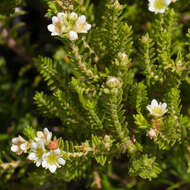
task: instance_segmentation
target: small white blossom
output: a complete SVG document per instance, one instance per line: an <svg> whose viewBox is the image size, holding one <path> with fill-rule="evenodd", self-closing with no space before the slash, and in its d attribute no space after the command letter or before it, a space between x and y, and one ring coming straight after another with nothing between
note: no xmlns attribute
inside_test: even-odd
<svg viewBox="0 0 190 190"><path fill-rule="evenodd" d="M152 128L147 132L147 136L149 136L151 140L152 139L157 136L155 135L157 134L155 129L152 129Z"/></svg>
<svg viewBox="0 0 190 190"><path fill-rule="evenodd" d="M106 82L106 85L111 88L121 87L122 85L122 84L118 78L114 77L109 77Z"/></svg>
<svg viewBox="0 0 190 190"><path fill-rule="evenodd" d="M75 24L75 31L78 33L87 33L89 29L90 31L91 28L91 24L88 24L86 21L86 17L83 15L79 17L78 18Z"/></svg>
<svg viewBox="0 0 190 190"><path fill-rule="evenodd" d="M149 0L149 10L156 13L164 13L166 9L171 2L171 0Z"/></svg>
<svg viewBox="0 0 190 190"><path fill-rule="evenodd" d="M28 144L27 142L23 137L19 136L20 137L13 138L12 141L11 151L15 152L16 154L21 155L23 152L26 153L28 148Z"/></svg>
<svg viewBox="0 0 190 190"><path fill-rule="evenodd" d="M42 163L43 161L43 156L45 153L46 152L44 142L41 140L36 141L38 142L32 141L31 146L31 153L28 155L28 159L34 161L34 162L38 168Z"/></svg>
<svg viewBox="0 0 190 190"><path fill-rule="evenodd" d="M34 139L37 141L42 140L46 146L47 145L50 143L52 136L52 132L51 132L46 128L44 128L43 132L41 131L37 131L37 137Z"/></svg>
<svg viewBox="0 0 190 190"><path fill-rule="evenodd" d="M73 20L77 20L78 17L77 13L73 12L69 15L69 19Z"/></svg>
<svg viewBox="0 0 190 190"><path fill-rule="evenodd" d="M58 13L57 16L53 16L52 19L52 24L48 25L48 29L51 33L52 36L58 36L62 34L63 34L63 33L65 29L63 21L63 17L65 16L64 13Z"/></svg>
<svg viewBox="0 0 190 190"><path fill-rule="evenodd" d="M49 169L50 172L53 173L55 172L57 168L59 168L64 165L65 165L65 161L66 162L62 157L61 152L60 154L60 150L59 148L55 150L52 150L44 154L43 153L43 158L42 167L46 168L44 169Z"/></svg>
<svg viewBox="0 0 190 190"><path fill-rule="evenodd" d="M150 106L149 104L147 107L147 108L151 115L152 115L156 117L160 117L164 115L168 110L165 108L167 108L167 104L165 103L162 104L161 102L158 104L157 100L153 99Z"/></svg>
<svg viewBox="0 0 190 190"><path fill-rule="evenodd" d="M72 41L74 41L74 40L78 39L78 34L74 31L70 31L68 34L68 38Z"/></svg>

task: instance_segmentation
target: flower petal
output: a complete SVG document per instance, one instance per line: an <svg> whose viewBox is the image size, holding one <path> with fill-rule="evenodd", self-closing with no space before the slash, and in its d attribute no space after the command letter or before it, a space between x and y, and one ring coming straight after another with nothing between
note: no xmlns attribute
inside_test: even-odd
<svg viewBox="0 0 190 190"><path fill-rule="evenodd" d="M49 168L50 172L53 173L55 172L57 168L56 165L50 165Z"/></svg>
<svg viewBox="0 0 190 190"><path fill-rule="evenodd" d="M163 103L162 106L161 106L164 111L166 110L167 104L165 103Z"/></svg>
<svg viewBox="0 0 190 190"><path fill-rule="evenodd" d="M50 32L54 32L55 30L55 26L53 24L49 24L51 25L47 25L49 26L47 27Z"/></svg>
<svg viewBox="0 0 190 190"><path fill-rule="evenodd" d="M17 138L13 138L12 141L13 144L17 144L19 141L20 140L16 137Z"/></svg>
<svg viewBox="0 0 190 190"><path fill-rule="evenodd" d="M32 152L32 153L29 154L28 157L29 160L37 160L36 154Z"/></svg>
<svg viewBox="0 0 190 190"><path fill-rule="evenodd" d="M43 160L42 165L42 167L47 168L48 165L46 160Z"/></svg>
<svg viewBox="0 0 190 190"><path fill-rule="evenodd" d="M77 38L78 40L78 34L74 31L70 31L69 34L69 39L72 41L76 40Z"/></svg>
<svg viewBox="0 0 190 190"><path fill-rule="evenodd" d="M78 23L82 24L86 22L86 16L84 15L82 15L78 17L77 22L80 22Z"/></svg>
<svg viewBox="0 0 190 190"><path fill-rule="evenodd" d="M52 18L52 23L54 24L58 22L59 21L58 17L54 16Z"/></svg>
<svg viewBox="0 0 190 190"><path fill-rule="evenodd" d="M58 148L52 151L56 154L60 154L60 149Z"/></svg>
<svg viewBox="0 0 190 190"><path fill-rule="evenodd" d="M38 168L41 164L41 162L39 161L38 162L37 160L36 165Z"/></svg>
<svg viewBox="0 0 190 190"><path fill-rule="evenodd" d="M17 152L18 150L18 146L16 145L12 145L11 148L12 153L13 152Z"/></svg>
<svg viewBox="0 0 190 190"><path fill-rule="evenodd" d="M61 165L65 165L66 162L63 158L59 158L58 161L59 164Z"/></svg>
<svg viewBox="0 0 190 190"><path fill-rule="evenodd" d="M158 103L157 100L153 99L151 103L151 107L158 107Z"/></svg>
<svg viewBox="0 0 190 190"><path fill-rule="evenodd" d="M27 149L27 144L25 143L20 145L20 149L24 151Z"/></svg>
<svg viewBox="0 0 190 190"><path fill-rule="evenodd" d="M63 12L59 12L57 15L58 19L61 20L65 17L66 17L66 14Z"/></svg>
<svg viewBox="0 0 190 190"><path fill-rule="evenodd" d="M78 17L77 13L73 12L69 15L70 20L71 19L73 19L73 20L78 18Z"/></svg>

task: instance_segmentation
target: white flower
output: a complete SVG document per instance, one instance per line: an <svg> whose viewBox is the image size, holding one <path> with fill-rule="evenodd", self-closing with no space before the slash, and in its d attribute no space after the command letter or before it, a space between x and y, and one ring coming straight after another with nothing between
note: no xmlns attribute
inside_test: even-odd
<svg viewBox="0 0 190 190"><path fill-rule="evenodd" d="M63 22L63 17L66 15L63 13L58 13L57 16L53 16L52 19L52 24L48 25L48 29L51 33L52 36L58 36L62 34L64 32L65 28Z"/></svg>
<svg viewBox="0 0 190 190"><path fill-rule="evenodd" d="M34 161L34 162L38 168L42 163L43 161L43 156L46 151L45 148L44 142L42 140L38 140L37 142L32 141L31 144L31 152L28 156L28 159Z"/></svg>
<svg viewBox="0 0 190 190"><path fill-rule="evenodd" d="M91 28L91 24L88 24L86 21L86 17L83 15L79 17L78 18L75 24L75 31L78 33L87 33L89 29L90 31Z"/></svg>
<svg viewBox="0 0 190 190"><path fill-rule="evenodd" d="M157 134L155 129L152 129L152 128L147 132L147 136L149 136L151 140L152 139L157 136L155 135Z"/></svg>
<svg viewBox="0 0 190 190"><path fill-rule="evenodd" d="M23 137L19 136L17 137L12 139L12 143L11 150L12 151L19 155L21 155L23 152L26 153L28 148L28 143Z"/></svg>
<svg viewBox="0 0 190 190"><path fill-rule="evenodd" d="M62 23L63 21L67 16L67 14L63 12L59 12L58 14L57 12L57 17Z"/></svg>
<svg viewBox="0 0 190 190"><path fill-rule="evenodd" d="M73 20L77 20L78 17L77 13L73 12L69 15L69 19Z"/></svg>
<svg viewBox="0 0 190 190"><path fill-rule="evenodd" d="M74 41L74 40L78 39L78 34L74 31L70 31L68 34L68 38L72 41Z"/></svg>
<svg viewBox="0 0 190 190"><path fill-rule="evenodd" d="M66 162L62 157L61 152L60 154L60 150L59 148L55 150L52 150L44 154L43 157L42 167L46 168L44 169L49 169L51 173L53 173L57 170L56 169L61 167L62 164L62 166L65 165L65 161Z"/></svg>
<svg viewBox="0 0 190 190"><path fill-rule="evenodd" d="M149 104L147 107L147 108L151 115L155 116L156 117L160 117L164 115L168 110L166 109L167 105L168 104L164 103L162 104L161 102L158 104L157 100L153 99L150 106Z"/></svg>
<svg viewBox="0 0 190 190"><path fill-rule="evenodd" d="M156 13L164 13L166 9L171 2L171 0L149 0L149 10Z"/></svg>
<svg viewBox="0 0 190 190"><path fill-rule="evenodd" d="M50 143L52 136L52 132L51 132L46 128L44 128L43 132L41 131L37 131L37 137L35 139L36 141L41 140L43 140L44 144L47 145Z"/></svg>

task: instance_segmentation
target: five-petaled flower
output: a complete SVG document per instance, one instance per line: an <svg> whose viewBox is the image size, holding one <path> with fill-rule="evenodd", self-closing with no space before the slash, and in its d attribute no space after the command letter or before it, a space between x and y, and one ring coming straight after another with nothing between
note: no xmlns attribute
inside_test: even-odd
<svg viewBox="0 0 190 190"><path fill-rule="evenodd" d="M22 153L26 153L28 148L28 144L27 142L23 137L19 136L14 138L13 137L12 142L11 151L15 152L16 154L21 155Z"/></svg>
<svg viewBox="0 0 190 190"><path fill-rule="evenodd" d="M167 104L165 103L162 104L161 102L159 103L158 104L157 100L153 99L150 106L149 104L147 107L147 108L151 115L152 115L159 118L160 117L161 117L169 110L165 109L167 108Z"/></svg>
<svg viewBox="0 0 190 190"><path fill-rule="evenodd" d="M51 33L52 36L59 36L64 32L65 28L63 21L63 17L66 15L63 13L58 13L57 16L53 16L52 19L52 24L48 25L48 29Z"/></svg>
<svg viewBox="0 0 190 190"><path fill-rule="evenodd" d="M42 167L46 168L44 169L49 169L50 172L53 173L57 170L56 169L61 167L62 164L62 166L65 165L65 160L63 159L59 148L55 150L51 150L44 154L43 153L43 158Z"/></svg>
<svg viewBox="0 0 190 190"><path fill-rule="evenodd" d="M166 9L171 2L171 0L149 0L149 10L156 13L164 13Z"/></svg>
<svg viewBox="0 0 190 190"><path fill-rule="evenodd" d="M31 146L31 151L28 156L28 159L34 162L38 168L42 163L43 161L43 156L46 151L45 146L43 141L39 139L39 140L35 142L36 141L32 141Z"/></svg>

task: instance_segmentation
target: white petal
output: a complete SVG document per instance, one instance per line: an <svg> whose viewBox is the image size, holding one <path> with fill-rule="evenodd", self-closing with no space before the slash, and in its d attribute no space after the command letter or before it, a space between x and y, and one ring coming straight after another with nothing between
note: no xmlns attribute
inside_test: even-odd
<svg viewBox="0 0 190 190"><path fill-rule="evenodd" d="M148 7L149 11L154 12L155 12L155 9L153 5L149 5L149 9Z"/></svg>
<svg viewBox="0 0 190 190"><path fill-rule="evenodd" d="M49 168L50 172L53 173L55 172L57 168L56 165L50 165Z"/></svg>
<svg viewBox="0 0 190 190"><path fill-rule="evenodd" d="M54 24L58 22L60 20L55 16L53 16L52 19L52 23Z"/></svg>
<svg viewBox="0 0 190 190"><path fill-rule="evenodd" d="M163 110L165 110L167 106L166 102L165 104L164 102L161 107L162 107Z"/></svg>
<svg viewBox="0 0 190 190"><path fill-rule="evenodd" d="M165 0L167 6L168 5L171 3L171 0Z"/></svg>
<svg viewBox="0 0 190 190"><path fill-rule="evenodd" d="M153 99L151 103L151 107L158 107L158 103L157 100Z"/></svg>
<svg viewBox="0 0 190 190"><path fill-rule="evenodd" d="M61 165L65 165L66 162L63 158L59 158L58 161L59 164Z"/></svg>
<svg viewBox="0 0 190 190"><path fill-rule="evenodd" d="M62 26L62 32L64 32L65 28L66 27Z"/></svg>
<svg viewBox="0 0 190 190"><path fill-rule="evenodd" d="M44 136L43 132L41 131L37 131L37 137L39 138L43 138ZM56 27L52 24L50 25L53 25L54 29ZM48 26L49 26L49 25L48 24ZM51 28L51 27L50 26L50 28ZM54 30L53 29L53 31L54 31Z"/></svg>
<svg viewBox="0 0 190 190"><path fill-rule="evenodd" d="M91 24L87 24L86 23L85 28L87 31L91 29Z"/></svg>
<svg viewBox="0 0 190 190"><path fill-rule="evenodd" d="M149 105L146 107L151 114L152 111L151 106Z"/></svg>
<svg viewBox="0 0 190 190"><path fill-rule="evenodd" d="M32 153L29 154L28 157L29 160L35 160L33 161L37 160L36 154L32 152Z"/></svg>
<svg viewBox="0 0 190 190"><path fill-rule="evenodd" d="M14 145L11 146L11 151L13 152L17 152L18 150L18 146Z"/></svg>
<svg viewBox="0 0 190 190"><path fill-rule="evenodd" d="M52 36L58 36L60 34L56 32L52 32L51 35Z"/></svg>
<svg viewBox="0 0 190 190"><path fill-rule="evenodd" d="M69 19L77 19L78 17L77 13L73 12L72 12L69 17L71 18Z"/></svg>
<svg viewBox="0 0 190 190"><path fill-rule="evenodd" d="M20 140L16 137L17 138L13 138L12 141L13 144L17 144L19 141Z"/></svg>
<svg viewBox="0 0 190 190"><path fill-rule="evenodd" d="M55 30L55 26L52 24L48 25L47 27L50 32L54 32Z"/></svg>
<svg viewBox="0 0 190 190"><path fill-rule="evenodd" d="M31 146L32 149L37 149L38 146L37 143L32 141Z"/></svg>
<svg viewBox="0 0 190 190"><path fill-rule="evenodd" d="M41 165L41 161L37 161L36 164L37 168L38 167Z"/></svg>
<svg viewBox="0 0 190 190"><path fill-rule="evenodd" d="M44 149L45 149L44 141L43 140L39 140L38 142L38 146L39 146Z"/></svg>
<svg viewBox="0 0 190 190"><path fill-rule="evenodd" d="M59 12L57 15L57 16L61 21L65 16L66 18L66 14L63 12Z"/></svg>
<svg viewBox="0 0 190 190"><path fill-rule="evenodd" d="M46 128L45 127L43 131L45 135L49 134L49 130Z"/></svg>
<svg viewBox="0 0 190 190"><path fill-rule="evenodd" d="M45 159L42 163L42 167L47 168L47 161Z"/></svg>
<svg viewBox="0 0 190 190"><path fill-rule="evenodd" d="M70 31L69 34L69 39L72 41L76 40L77 38L78 40L78 34L76 32L72 31Z"/></svg>
<svg viewBox="0 0 190 190"><path fill-rule="evenodd" d="M164 13L165 12L165 8L161 9L157 12L161 13Z"/></svg>
<svg viewBox="0 0 190 190"><path fill-rule="evenodd" d="M20 145L21 150L23 150L23 151L27 149L27 147L26 143Z"/></svg>
<svg viewBox="0 0 190 190"><path fill-rule="evenodd" d="M57 149L52 151L56 154L60 154L60 149L58 147Z"/></svg>
<svg viewBox="0 0 190 190"><path fill-rule="evenodd" d="M77 22L81 23L82 24L86 22L86 18L85 15L80 16L77 20Z"/></svg>

